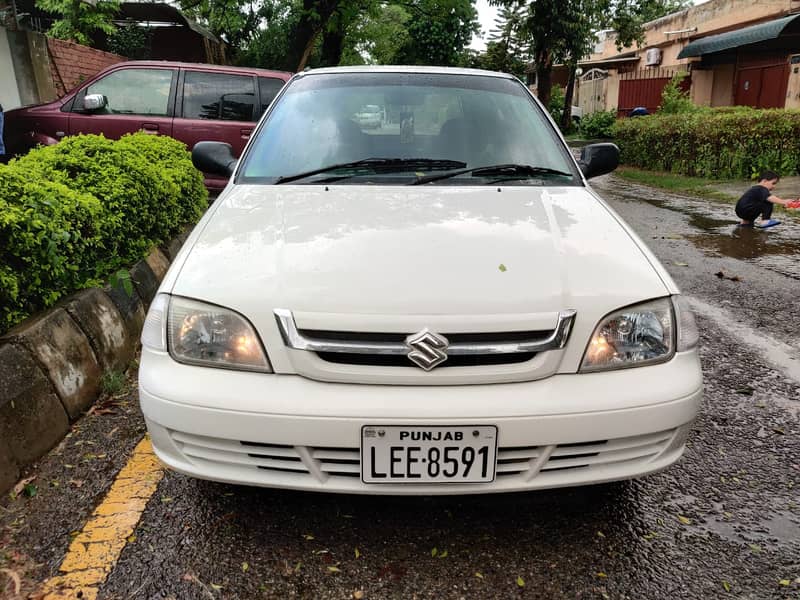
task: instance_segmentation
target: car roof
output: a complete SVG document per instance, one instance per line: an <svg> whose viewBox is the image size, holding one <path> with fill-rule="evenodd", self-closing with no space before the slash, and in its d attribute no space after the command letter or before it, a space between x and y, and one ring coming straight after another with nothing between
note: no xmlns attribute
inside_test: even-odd
<svg viewBox="0 0 800 600"><path fill-rule="evenodd" d="M155 67L165 67L191 69L198 69L211 71L254 74L274 77L279 76L283 79L287 79L292 76L292 72L270 70L266 69L245 67L237 67L226 65L171 61L145 60L139 61L125 61L111 65L103 70L106 71L126 66Z"/></svg>
<svg viewBox="0 0 800 600"><path fill-rule="evenodd" d="M400 66L388 65L382 65L378 66L362 66L330 67L306 70L296 75L301 77L309 75L324 74L369 73L407 73L436 74L486 76L509 79L515 79L514 76L500 72L477 69L430 66L420 66L404 65Z"/></svg>

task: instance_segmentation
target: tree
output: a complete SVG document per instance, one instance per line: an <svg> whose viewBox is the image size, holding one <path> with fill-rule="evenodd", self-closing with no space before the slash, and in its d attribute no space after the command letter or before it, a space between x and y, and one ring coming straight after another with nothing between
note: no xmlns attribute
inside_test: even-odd
<svg viewBox="0 0 800 600"><path fill-rule="evenodd" d="M520 34L523 25L524 11L522 6L515 7L501 7L495 22L495 27L490 33L488 42L485 52L478 58L476 66L485 69L510 73L521 79L525 77L526 64L529 57L529 50Z"/></svg>
<svg viewBox="0 0 800 600"><path fill-rule="evenodd" d="M408 40L398 51L393 62L399 64L456 66L463 60L465 51L474 33L478 31L477 13L471 0L412 0L401 5L409 12L410 18L407 24Z"/></svg>
<svg viewBox="0 0 800 600"><path fill-rule="evenodd" d="M225 41L232 56L238 58L239 53L247 49L258 34L270 20L284 8L288 2L283 0L254 2L251 0L179 0L180 9L187 15L202 23L216 36Z"/></svg>
<svg viewBox="0 0 800 600"><path fill-rule="evenodd" d="M119 0L100 0L91 4L82 0L36 0L36 6L45 11L59 15L60 19L56 20L48 32L51 37L67 40L73 40L81 44L90 45L92 41L92 35L97 31L101 31L111 35L115 30L112 20L119 9Z"/></svg>
<svg viewBox="0 0 800 600"><path fill-rule="evenodd" d="M494 0L493 5L509 7L525 6L523 22L520 28L520 36L531 43L533 59L537 75L537 91L539 98L545 105L549 104L553 64L561 61L569 66L573 79L578 60L588 54L595 39L594 32L603 29L614 29L617 33L617 47L621 49L642 41L643 23L688 5L691 0L533 0L526 5L518 0ZM571 86L564 99L571 106ZM565 109L565 119L571 112Z"/></svg>
<svg viewBox="0 0 800 600"><path fill-rule="evenodd" d="M410 16L407 10L402 6L394 4L375 3L353 24L347 33L341 64L393 64L399 49L408 42L409 36L407 26Z"/></svg>

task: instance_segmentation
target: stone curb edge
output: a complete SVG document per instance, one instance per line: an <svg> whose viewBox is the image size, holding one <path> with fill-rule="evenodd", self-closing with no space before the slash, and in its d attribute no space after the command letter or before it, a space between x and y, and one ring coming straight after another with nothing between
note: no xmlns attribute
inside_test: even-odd
<svg viewBox="0 0 800 600"><path fill-rule="evenodd" d="M102 375L109 371L124 371L135 356L147 308L172 262L191 231L190 225L173 240L154 250L130 269L133 291L129 294L120 281L114 286L84 289L63 299L55 306L28 319L0 337L0 495L12 489L26 469L62 440L74 422L100 397Z"/></svg>

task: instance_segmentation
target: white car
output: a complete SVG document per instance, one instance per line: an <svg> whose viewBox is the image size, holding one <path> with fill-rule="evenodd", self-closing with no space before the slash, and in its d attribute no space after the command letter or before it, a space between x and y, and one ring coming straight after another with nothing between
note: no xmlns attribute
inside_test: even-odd
<svg viewBox="0 0 800 600"><path fill-rule="evenodd" d="M272 104L237 164L225 143L200 143L194 151L195 164L204 171L231 175L230 182L191 235L163 281L145 322L139 379L141 405L157 456L172 469L196 477L230 483L331 492L378 494L462 494L517 491L596 483L642 476L668 467L680 458L703 394L694 320L673 281L648 248L587 184L587 178L613 170L619 153L611 143L588 146L578 164L536 98L514 77L491 72L423 67L360 67L313 70L295 75ZM351 118L352 107L378 100L402 119L397 133L367 136Z"/></svg>
<svg viewBox="0 0 800 600"><path fill-rule="evenodd" d="M354 115L356 123L360 125L363 128L380 128L383 121L383 115L380 106L376 105L365 105Z"/></svg>

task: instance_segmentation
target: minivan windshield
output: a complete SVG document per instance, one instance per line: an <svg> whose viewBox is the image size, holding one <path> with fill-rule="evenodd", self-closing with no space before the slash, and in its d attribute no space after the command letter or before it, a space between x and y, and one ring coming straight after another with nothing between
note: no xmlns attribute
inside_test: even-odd
<svg viewBox="0 0 800 600"><path fill-rule="evenodd" d="M475 74L451 73L354 72L307 74L293 80L276 102L245 156L238 177L238 183L288 183L309 184L333 181L347 183L410 184L423 178L422 183L482 185L499 181L522 185L580 185L574 163L550 123L521 83L513 79Z"/></svg>

